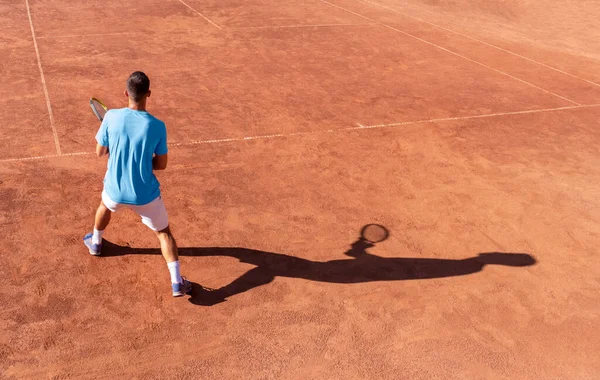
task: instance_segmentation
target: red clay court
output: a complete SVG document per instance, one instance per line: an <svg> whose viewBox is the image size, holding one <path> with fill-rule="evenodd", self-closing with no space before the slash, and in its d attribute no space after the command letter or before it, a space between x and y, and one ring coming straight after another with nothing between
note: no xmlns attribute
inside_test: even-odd
<svg viewBox="0 0 600 380"><path fill-rule="evenodd" d="M323 0L202 0L134 1L0 0L0 237L0 379L541 379L590 380L600 378L600 147L600 54L597 22L600 6L593 1ZM95 95L112 108L127 105L122 93L127 76L134 70L144 70L153 82L149 111L166 122L170 144L170 167L158 176L180 251L183 273L195 283L192 297L171 298L168 273L155 236L131 213L117 214L107 231L103 258L89 256L80 239L91 229L107 161L93 155L98 124L87 103ZM372 222L386 227L390 238L371 247L358 239L361 228Z"/></svg>

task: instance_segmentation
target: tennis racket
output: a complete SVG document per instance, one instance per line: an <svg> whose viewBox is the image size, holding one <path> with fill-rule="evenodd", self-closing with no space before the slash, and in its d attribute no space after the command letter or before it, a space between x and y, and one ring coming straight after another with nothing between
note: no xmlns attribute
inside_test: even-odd
<svg viewBox="0 0 600 380"><path fill-rule="evenodd" d="M108 107L107 107L99 100L95 98L91 98L90 101L90 105L96 117L102 122L107 111L108 111Z"/></svg>
<svg viewBox="0 0 600 380"><path fill-rule="evenodd" d="M366 241L370 243L377 243L381 242L385 240L389 237L389 232L384 226L376 224L368 224L363 227L361 231L361 238Z"/></svg>

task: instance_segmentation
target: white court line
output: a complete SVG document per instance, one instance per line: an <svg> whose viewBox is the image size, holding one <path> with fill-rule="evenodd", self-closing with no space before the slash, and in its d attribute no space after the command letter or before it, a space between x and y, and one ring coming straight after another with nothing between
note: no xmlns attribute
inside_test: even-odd
<svg viewBox="0 0 600 380"><path fill-rule="evenodd" d="M194 12L203 18L208 22L219 29L222 29L222 27L218 25L209 19L204 15L186 3L182 0L177 0L181 3Z"/></svg>
<svg viewBox="0 0 600 380"><path fill-rule="evenodd" d="M384 124L368 125L357 123L357 126L334 129L310 131L263 135L250 136L234 138L226 138L203 140L196 140L187 142L175 143L169 143L168 147L174 147L189 146L205 144L215 144L231 142L240 142L263 139L286 138L296 136L302 136L358 130L389 128L400 126L449 121L453 121L506 116L542 113L553 112L565 110L579 109L600 107L600 104L591 104L587 105L581 105L542 109L505 112L465 116L430 119ZM68 153L60 155L50 155L22 158L0 159L0 162L15 162L35 160L69 156L93 155L95 152L79 152L75 153Z"/></svg>
<svg viewBox="0 0 600 380"><path fill-rule="evenodd" d="M393 123L388 124L364 125L358 124L358 127L348 128L346 129L363 129L382 128L416 124L441 122L446 121L454 121L475 119L484 118L490 118L504 116L530 114L541 113L584 108L589 108L600 107L600 104L591 104L589 105L578 105L554 108L541 109L506 112L476 115L453 117L430 119Z"/></svg>
<svg viewBox="0 0 600 380"><path fill-rule="evenodd" d="M303 28L328 27L351 26L360 26L379 25L376 23L341 23L337 24L302 24L288 25L266 26L262 26L240 27L228 27L227 30L244 30L265 29L272 29L295 28Z"/></svg>
<svg viewBox="0 0 600 380"><path fill-rule="evenodd" d="M462 55L453 51L431 42L411 34L388 25L377 21L337 5L324 0L320 0L320 1L350 13L371 21L412 38L422 42L459 57L483 67L501 74L523 83L537 89L562 99L574 105L580 105L580 104L567 98L535 85L524 80L518 78L500 70L496 69L477 61Z"/></svg>
<svg viewBox="0 0 600 380"><path fill-rule="evenodd" d="M34 29L31 14L28 0L25 0L26 4L27 10L31 31L33 41L39 70L44 93L48 111L51 126L54 138L57 155L61 155L61 150L58 137L57 131L55 127L54 119L51 105L47 88L43 69Z"/></svg>
<svg viewBox="0 0 600 380"><path fill-rule="evenodd" d="M367 0L358 0L360 1L380 7L396 13L406 17L414 19L421 22L432 26L480 43L515 56L566 75L599 87L600 87L600 84L567 72L544 63L503 48L484 41L441 26L414 16L404 13L392 8Z"/></svg>
<svg viewBox="0 0 600 380"><path fill-rule="evenodd" d="M95 152L77 152L75 153L66 153L62 154L50 155L37 156L21 158L1 159L0 162L15 162L28 161L44 159L55 158L69 156L75 156L88 155L95 154Z"/></svg>
<svg viewBox="0 0 600 380"><path fill-rule="evenodd" d="M339 24L305 24L291 25L269 26L234 27L226 27L225 30L240 30L269 29L292 28L328 27L355 26L361 26L380 25L376 23L341 23ZM46 36L37 37L38 40L43 39L79 38L88 37L95 37L110 36L147 34L150 32L144 31L124 31L120 32L98 33L62 35ZM202 31L205 29L193 28L189 28L185 29L175 30L167 32L174 34L198 31ZM159 32L162 33L167 33L165 32Z"/></svg>
<svg viewBox="0 0 600 380"><path fill-rule="evenodd" d="M134 34L149 34L145 31L123 31L121 32L98 33L80 34L63 35L49 36L45 36L37 37L37 39L49 39L70 38L86 37L103 36L109 36Z"/></svg>
<svg viewBox="0 0 600 380"><path fill-rule="evenodd" d="M140 35L138 34L148 35L152 36L160 34L184 34L189 32L200 31L206 30L199 28L188 28L184 29L174 30L163 32L135 31L110 32L106 33L97 33L62 35L58 35L38 37L37 39L51 39L70 38L93 37L111 36L126 35Z"/></svg>
<svg viewBox="0 0 600 380"><path fill-rule="evenodd" d="M350 13L362 18L370 21L377 24L381 24L381 23L375 20L363 15L357 13L337 5L332 3L325 0L320 0L320 1L329 5L340 9L348 13Z"/></svg>

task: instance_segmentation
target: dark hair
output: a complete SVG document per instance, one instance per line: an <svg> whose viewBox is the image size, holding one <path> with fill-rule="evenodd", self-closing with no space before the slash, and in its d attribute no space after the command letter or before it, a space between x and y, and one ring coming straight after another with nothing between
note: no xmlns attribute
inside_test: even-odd
<svg viewBox="0 0 600 380"><path fill-rule="evenodd" d="M144 73L140 71L132 72L127 81L127 89L129 96L133 101L138 102L149 92L150 82L148 76Z"/></svg>

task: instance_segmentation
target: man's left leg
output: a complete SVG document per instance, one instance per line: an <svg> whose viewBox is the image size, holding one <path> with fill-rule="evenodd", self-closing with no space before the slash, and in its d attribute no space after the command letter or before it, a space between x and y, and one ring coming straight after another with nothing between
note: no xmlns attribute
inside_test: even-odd
<svg viewBox="0 0 600 380"><path fill-rule="evenodd" d="M96 212L93 233L89 233L85 235L83 239L86 246L89 250L90 254L97 256L101 253L102 242L102 238L104 231L110 222L112 214L112 211L105 204L105 194L103 194L103 198Z"/></svg>
<svg viewBox="0 0 600 380"><path fill-rule="evenodd" d="M111 219L112 213L104 204L102 201L97 210L95 218L95 223L93 232L92 243L95 244L102 244L102 236Z"/></svg>

